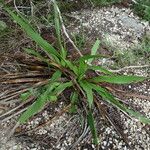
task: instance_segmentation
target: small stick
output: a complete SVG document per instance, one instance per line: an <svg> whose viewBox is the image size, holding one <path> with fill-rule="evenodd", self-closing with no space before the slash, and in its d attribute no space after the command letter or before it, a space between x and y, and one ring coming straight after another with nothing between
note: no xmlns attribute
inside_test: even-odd
<svg viewBox="0 0 150 150"><path fill-rule="evenodd" d="M21 113L25 111L28 107L26 107L22 109L14 114L11 115L0 121L0 122L4 122L7 121L13 117L20 114Z"/></svg>
<svg viewBox="0 0 150 150"><path fill-rule="evenodd" d="M9 114L15 111L21 107L26 104L30 101L33 100L34 97L31 97L31 98L26 101L27 102L22 103L18 106L5 113L0 116L0 118L4 117Z"/></svg>
<svg viewBox="0 0 150 150"><path fill-rule="evenodd" d="M74 146L70 146L72 147L68 150L74 150L76 146L80 143L85 136L86 136L90 129L87 125L87 119L85 122L84 129L82 133L78 139L73 145Z"/></svg>
<svg viewBox="0 0 150 150"><path fill-rule="evenodd" d="M5 81L3 81L0 83L7 84L12 84L25 83L30 83L44 81L44 79L40 78L23 78L25 79L21 78L23 79L17 79Z"/></svg>
<svg viewBox="0 0 150 150"><path fill-rule="evenodd" d="M5 96L4 96L0 98L0 101L4 101L4 102L12 99L13 98L17 97L18 95L24 92L28 91L28 88L26 88L21 90L20 90Z"/></svg>
<svg viewBox="0 0 150 150"><path fill-rule="evenodd" d="M117 70L108 70L115 73L116 71L116 73L119 72L129 69L133 69L144 68L150 67L150 65L144 65L140 66L127 66Z"/></svg>
<svg viewBox="0 0 150 150"><path fill-rule="evenodd" d="M16 124L10 132L7 137L8 141L10 138L14 133L17 127L18 128L20 124L18 121Z"/></svg>
<svg viewBox="0 0 150 150"><path fill-rule="evenodd" d="M68 34L65 26L62 18L61 13L58 7L58 5L57 5L55 0L52 0L52 1L56 6L57 11L59 15L60 20L62 27L62 29L64 33L68 40L72 45L81 57L82 56L83 56L79 49L77 47L69 36L69 34Z"/></svg>

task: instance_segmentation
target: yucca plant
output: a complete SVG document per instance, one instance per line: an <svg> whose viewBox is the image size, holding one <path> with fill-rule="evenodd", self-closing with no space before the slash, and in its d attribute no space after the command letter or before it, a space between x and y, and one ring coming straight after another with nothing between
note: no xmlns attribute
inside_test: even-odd
<svg viewBox="0 0 150 150"><path fill-rule="evenodd" d="M14 83L12 78L22 83L23 82L21 78L22 76L27 77L28 81L32 77L35 83L32 87L21 91L22 94L20 96L24 103L29 102L30 106L24 110L19 119L19 124L23 124L29 119L43 109L46 104L57 100L60 94L64 92L69 87L72 91L70 98L70 107L73 111L81 103L80 107L84 105L83 109L84 109L87 115L87 120L93 136L93 142L98 145L99 140L93 115L93 110L95 106L100 106L102 102L107 105L111 105L122 111L123 113L132 117L136 118L143 123L150 124L150 119L143 116L140 113L136 112L130 108L128 108L126 104L119 100L112 94L110 89L115 85L127 84L144 81L147 77L132 76L118 75L113 73L106 69L101 66L97 66L92 64L93 60L98 58L105 57L100 55L96 55L97 50L101 41L97 40L91 50L91 54L89 55L81 56L73 61L67 58L67 50L64 48L61 35L61 25L56 3L54 3L55 23L56 32L58 41L59 49L55 48L40 36L23 16L14 12L7 8L4 8L12 18L17 22L30 38L38 44L41 48L45 54L39 52L35 50L29 48L25 48L25 51L32 56L41 63L45 64L45 68L50 71L47 73L33 74L28 73L28 74L12 76L10 75L5 75L6 82L2 81L0 82L5 83ZM97 107L101 109L103 115L107 118L105 115L107 115L106 110L101 107ZM42 76L42 80L38 80L38 76ZM96 99L98 94L101 99Z"/></svg>

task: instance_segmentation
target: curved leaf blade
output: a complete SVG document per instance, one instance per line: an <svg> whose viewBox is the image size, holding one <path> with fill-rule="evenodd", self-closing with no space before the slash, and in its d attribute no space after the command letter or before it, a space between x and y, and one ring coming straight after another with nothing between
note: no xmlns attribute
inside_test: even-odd
<svg viewBox="0 0 150 150"><path fill-rule="evenodd" d="M19 119L19 121L21 124L26 122L28 119L36 114L40 111L41 111L44 106L46 102L47 101L42 98L40 98L34 102L21 116Z"/></svg>
<svg viewBox="0 0 150 150"><path fill-rule="evenodd" d="M53 91L53 95L57 95L57 96L62 93L65 89L72 86L73 84L71 81L70 82L62 83Z"/></svg>
<svg viewBox="0 0 150 150"><path fill-rule="evenodd" d="M62 72L59 70L57 70L52 76L50 80L52 82L57 81L60 77L61 79Z"/></svg>
<svg viewBox="0 0 150 150"><path fill-rule="evenodd" d="M55 57L58 56L58 57L60 56L58 52L45 40L35 31L34 30L25 18L19 14L19 16L17 15L9 9L7 8L4 9L9 13L9 14L21 27L27 34L30 38L36 42L40 47L42 47L45 52L51 55L54 55Z"/></svg>
<svg viewBox="0 0 150 150"><path fill-rule="evenodd" d="M99 142L97 134L97 129L96 129L93 115L91 111L89 111L87 117L88 124L91 130L91 131L93 138L93 143L97 145L98 145Z"/></svg>
<svg viewBox="0 0 150 150"><path fill-rule="evenodd" d="M30 91L26 91L28 92L25 92L20 95L20 99L23 101L25 101L32 95Z"/></svg>
<svg viewBox="0 0 150 150"><path fill-rule="evenodd" d="M93 104L93 93L92 89L89 85L88 82L84 81L81 81L80 84L81 88L82 87L86 94L88 103L89 105L90 110L91 109Z"/></svg>
<svg viewBox="0 0 150 150"><path fill-rule="evenodd" d="M79 63L78 72L78 79L81 80L84 76L88 68L87 62L86 64L84 61L80 61Z"/></svg>
<svg viewBox="0 0 150 150"><path fill-rule="evenodd" d="M51 101L52 101L56 100L56 96L53 95L51 91L59 85L60 84L55 82L52 84L48 85L48 86L45 92L39 96L39 98L30 106L28 108L24 113L20 116L19 121L21 124L26 122L28 119L36 114L44 108L44 107L46 103L46 102Z"/></svg>
<svg viewBox="0 0 150 150"><path fill-rule="evenodd" d="M72 93L70 97L71 103L70 112L72 113L76 113L77 111L78 95L79 94L75 91L73 92Z"/></svg>
<svg viewBox="0 0 150 150"><path fill-rule="evenodd" d="M96 55L98 49L100 44L100 40L97 39L93 46L91 50L91 55ZM92 59L90 59L89 58L88 63L91 63L93 61L93 57Z"/></svg>
<svg viewBox="0 0 150 150"><path fill-rule="evenodd" d="M113 75L113 73L104 68L100 66L99 66L91 65L93 66L89 66L88 68L95 71L99 71L105 74L112 75Z"/></svg>
<svg viewBox="0 0 150 150"><path fill-rule="evenodd" d="M96 83L101 82L106 82L116 84L129 84L135 82L140 82L148 78L144 77L136 76L129 76L121 75L118 75L114 76L103 76L95 77L89 80Z"/></svg>
<svg viewBox="0 0 150 150"><path fill-rule="evenodd" d="M43 57L40 53L30 48L24 48L25 52L27 52L27 53L36 57L42 61L48 63L47 59Z"/></svg>
<svg viewBox="0 0 150 150"><path fill-rule="evenodd" d="M101 87L94 84L90 84L93 89L106 101L119 109L126 114L128 114L133 117L137 118L140 122L147 124L150 124L150 119L145 117L138 112L136 112L133 110L122 104L116 99L115 99L113 95L111 94L105 89Z"/></svg>

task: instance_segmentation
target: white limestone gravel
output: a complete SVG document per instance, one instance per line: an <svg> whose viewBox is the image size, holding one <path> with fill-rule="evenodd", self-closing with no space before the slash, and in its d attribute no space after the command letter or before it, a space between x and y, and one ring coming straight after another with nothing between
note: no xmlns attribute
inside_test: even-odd
<svg viewBox="0 0 150 150"><path fill-rule="evenodd" d="M87 9L74 12L72 12L71 16L76 19L75 20L74 22L70 23L70 25L68 28L73 34L81 32L83 30L85 30L86 35L87 35L92 38L94 37L99 38L104 41L119 49L127 49L133 47L138 44L138 40L143 37L143 35L150 33L150 28L149 23L145 21L141 21L139 17L133 14L132 10L129 8L119 8L114 6L112 7L108 7L100 8L102 9L97 8L93 10L87 10Z"/></svg>
<svg viewBox="0 0 150 150"><path fill-rule="evenodd" d="M89 35L101 36L106 40L110 42L115 46L122 49L125 49L134 45L138 43L138 38L141 38L144 34L146 32L150 30L148 23L141 21L138 17L134 15L130 9L124 8L110 7L112 8L104 8L92 10L82 10L79 12L75 12L71 14L82 23L82 25L86 30ZM56 139L56 142L52 143L52 148L44 148L37 142L33 143L29 142L23 144L19 139L13 137L10 141L6 142L4 139L6 136L6 131L8 131L9 127L13 123L11 119L6 123L2 124L0 132L1 133L0 142L0 150L29 150L39 150L44 149L50 150L55 148L59 150L67 150L69 146L73 144L79 133L76 126L81 120L80 120L78 115L69 122L68 121L71 117L70 115L64 114L52 123L42 128L35 132L31 132L28 136L28 138L34 136L39 137L43 139L47 137ZM134 119L131 120L121 113L120 113L123 123L124 127L124 133L128 135L129 145L133 147L132 150L150 150L150 127L143 124ZM102 128L101 139L101 149L106 150L106 146L108 150L130 150L112 127L102 125L98 128ZM150 118L150 101L143 99L131 98L126 100L141 110L138 110L145 115ZM48 120L50 116L47 110L44 110L41 115L30 121L23 127L27 129L31 129L37 126L42 119ZM133 85L129 85L129 89L133 89L134 91L138 91L149 96L150 96L150 83L148 82L139 85L135 87ZM136 69L131 71L138 75L148 76L147 70ZM96 149L94 145L91 144L91 139L89 139L87 136L78 148L79 150L81 145L87 143L92 145L92 149ZM72 26L76 26L74 32L79 32L82 27L75 24ZM125 74L129 74L131 70L127 70ZM65 133L66 129L71 132ZM65 126L67 122L69 126ZM60 111L59 109L54 112Z"/></svg>

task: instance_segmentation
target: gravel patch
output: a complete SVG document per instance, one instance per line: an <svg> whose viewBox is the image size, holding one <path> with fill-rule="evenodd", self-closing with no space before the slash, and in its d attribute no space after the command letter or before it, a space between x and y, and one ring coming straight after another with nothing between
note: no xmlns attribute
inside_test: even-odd
<svg viewBox="0 0 150 150"><path fill-rule="evenodd" d="M14 120L16 119L11 119L1 125L1 145L0 149L2 150L6 149L11 150L29 150L27 149L36 150L69 150L70 146L72 146L79 138L83 131L81 120L81 116L77 114L73 116L67 113L65 113L61 116L57 118L52 122L36 130L33 129L42 122L49 120L53 113L55 114L60 111L60 110L64 105L64 103L61 103L60 107L56 109L52 110L46 109L36 116L25 125L21 125L21 131L23 134L13 137L6 143L6 133L9 133L10 127L14 125ZM116 112L112 111L112 118L116 118L121 117L117 120L120 121L122 125L122 130L127 137L129 143L129 147L117 133L112 126L106 124L100 119L97 124L97 128L99 133L100 141L100 149L107 150L105 149L112 150L150 150L150 125L145 125L133 118L131 119L125 116L125 115L118 111ZM150 101L145 99L135 98L125 98L126 102L127 102L137 110L143 114L150 118ZM129 92L137 92L141 94L150 95L150 82L145 82L143 83L139 83L136 85L129 85L125 88L128 88ZM74 149L81 150L92 150L98 149L92 144L92 140L90 132L86 132L88 133ZM136 70L128 70L123 74L133 74L144 75L148 75L144 70L140 71L139 69ZM25 130L29 130L29 132L24 132Z"/></svg>
<svg viewBox="0 0 150 150"><path fill-rule="evenodd" d="M49 106L40 113L34 117L24 125L20 126L18 133L18 135L14 136L6 143L7 135L12 128L17 119L18 118L12 118L8 121L1 124L0 133L1 133L0 142L0 150L57 150L69 150L74 143L79 139L82 138L79 144L73 149L82 150L95 150L96 148L92 143L91 135L82 117L82 112L77 113L73 117L70 113L66 113L56 118L51 122L42 127L37 130L34 129L39 125L49 120L62 109L65 104L63 100L56 103L58 104L53 106L51 105ZM149 32L150 28L147 22L140 21L138 17L134 15L130 9L124 8L110 7L112 8L104 8L92 10L84 10L77 12L73 12L71 15L78 20L69 27L76 29L72 32L79 32L83 26L89 37L99 37L103 38L107 41L112 42L113 46L115 46L122 49L126 49L138 43L138 39L142 37L145 33L145 32ZM118 123L121 122L122 126L122 130L127 137L129 142L129 146L125 143L121 137L117 134L113 127L104 123L102 119L99 119L97 123L97 128L99 133L100 141L100 145L99 149L102 150L150 150L150 126L142 124L135 119L130 119L120 112L112 108L112 118L118 119ZM126 98L125 100L137 110L143 114L150 118L150 101L145 99L135 98ZM130 85L127 87L129 91L133 91L150 96L150 81L134 85ZM149 76L147 70L139 70L128 70L124 73L129 75L130 73L138 75ZM86 129L87 134L85 136L81 137L82 133ZM77 26L79 25L75 23L82 23L82 26ZM4 112L0 110L1 114ZM96 116L97 118L100 116ZM29 130L26 132L24 131Z"/></svg>
<svg viewBox="0 0 150 150"><path fill-rule="evenodd" d="M119 49L127 49L133 47L139 43L139 39L141 39L144 35L149 33L150 32L150 28L149 23L145 21L141 21L138 16L134 15L131 9L129 8L120 8L113 6L112 7L108 7L104 8L91 10L87 9L74 12L73 11L71 15L68 15L75 19L74 21L70 23L69 30L74 33L78 33L82 31L83 30L88 37L89 38L93 39L93 37L95 38L99 38L108 43L112 46Z"/></svg>

